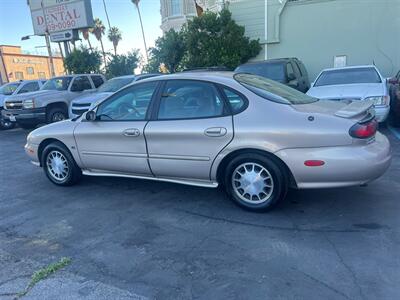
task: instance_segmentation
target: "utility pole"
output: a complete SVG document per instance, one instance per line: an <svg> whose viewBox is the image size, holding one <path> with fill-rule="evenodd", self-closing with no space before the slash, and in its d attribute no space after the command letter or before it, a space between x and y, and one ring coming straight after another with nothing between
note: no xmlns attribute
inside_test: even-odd
<svg viewBox="0 0 400 300"><path fill-rule="evenodd" d="M55 72L53 58L50 42L49 35L48 25L46 16L43 4L43 1L41 1L41 6L45 23L45 36L46 44L48 52L50 63L50 67L51 77L55 77Z"/></svg>

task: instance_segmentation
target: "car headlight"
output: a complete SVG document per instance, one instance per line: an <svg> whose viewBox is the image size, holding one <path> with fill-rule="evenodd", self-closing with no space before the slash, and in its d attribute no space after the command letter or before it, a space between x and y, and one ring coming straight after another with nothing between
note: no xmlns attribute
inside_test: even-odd
<svg viewBox="0 0 400 300"><path fill-rule="evenodd" d="M374 96L376 97L370 97L365 99L368 100L372 100L374 103L374 105L379 106L388 105L389 100L389 96Z"/></svg>
<svg viewBox="0 0 400 300"><path fill-rule="evenodd" d="M28 100L23 100L23 108L26 109L33 109L35 106L34 100L32 99L26 99Z"/></svg>

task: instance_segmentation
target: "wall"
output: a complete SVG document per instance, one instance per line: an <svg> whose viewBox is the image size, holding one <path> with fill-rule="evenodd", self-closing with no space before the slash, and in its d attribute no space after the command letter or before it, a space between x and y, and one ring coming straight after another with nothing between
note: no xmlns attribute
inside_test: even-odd
<svg viewBox="0 0 400 300"><path fill-rule="evenodd" d="M360 1L338 0L300 0L296 2L289 2L281 4L278 0L268 0L268 58L289 57L297 57L303 61L309 71L310 79L314 80L320 70L333 66L333 60L335 55L347 55L347 65L371 64L375 63L385 77L389 77L395 74L400 68L400 0L366 0ZM279 11L282 7L282 12L279 20Z"/></svg>
<svg viewBox="0 0 400 300"><path fill-rule="evenodd" d="M7 81L7 74L8 76L8 81L15 81L19 79L16 76L16 72L22 72L24 80L29 80L38 79L41 72L46 79L51 78L50 67L50 62L48 56L30 55L22 54L20 47L12 46L0 46L1 57L0 62L0 71L3 83ZM53 59L55 70L56 76L62 75L66 74L65 73L63 62L61 57L54 57ZM33 68L33 74L28 74L27 68Z"/></svg>
<svg viewBox="0 0 400 300"><path fill-rule="evenodd" d="M245 34L252 39L259 39L260 42L263 48L257 57L252 60L264 60L265 58L265 4L265 0L248 0L246 1L233 1L228 4L228 9L232 12L232 17L236 22L238 24L245 27Z"/></svg>

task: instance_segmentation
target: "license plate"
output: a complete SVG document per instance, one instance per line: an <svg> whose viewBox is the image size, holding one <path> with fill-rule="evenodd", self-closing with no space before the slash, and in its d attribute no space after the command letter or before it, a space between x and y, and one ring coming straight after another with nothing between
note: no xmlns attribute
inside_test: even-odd
<svg viewBox="0 0 400 300"><path fill-rule="evenodd" d="M9 115L9 120L12 122L16 122L16 117L12 115L10 117Z"/></svg>

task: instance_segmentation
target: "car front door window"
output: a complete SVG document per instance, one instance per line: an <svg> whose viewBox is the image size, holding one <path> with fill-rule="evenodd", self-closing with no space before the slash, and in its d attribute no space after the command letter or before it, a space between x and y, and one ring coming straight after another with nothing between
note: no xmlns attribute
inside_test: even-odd
<svg viewBox="0 0 400 300"><path fill-rule="evenodd" d="M145 120L149 105L157 86L157 82L152 82L130 87L116 94L101 104L99 106L97 110L97 119L101 121L136 121Z"/></svg>

